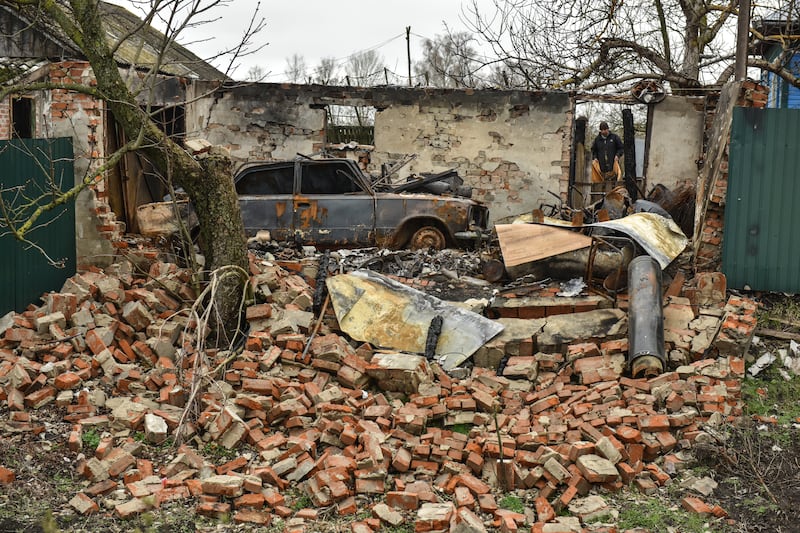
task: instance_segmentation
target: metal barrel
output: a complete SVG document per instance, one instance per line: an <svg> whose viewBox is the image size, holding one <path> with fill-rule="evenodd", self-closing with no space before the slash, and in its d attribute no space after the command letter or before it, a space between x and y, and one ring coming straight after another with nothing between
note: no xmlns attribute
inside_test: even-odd
<svg viewBox="0 0 800 533"><path fill-rule="evenodd" d="M645 255L633 259L628 266L629 322L629 343L628 360L633 378L658 376L664 370L665 362L664 324L662 298L662 278L660 265L654 258Z"/></svg>

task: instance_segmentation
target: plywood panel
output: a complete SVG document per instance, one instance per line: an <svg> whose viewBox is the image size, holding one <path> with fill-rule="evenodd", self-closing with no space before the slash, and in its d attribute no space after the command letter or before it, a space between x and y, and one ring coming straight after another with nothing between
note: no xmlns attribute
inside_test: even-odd
<svg viewBox="0 0 800 533"><path fill-rule="evenodd" d="M505 265L509 267L531 262L587 247L591 245L591 238L581 233L566 229L536 224L506 224L495 226L504 260Z"/></svg>

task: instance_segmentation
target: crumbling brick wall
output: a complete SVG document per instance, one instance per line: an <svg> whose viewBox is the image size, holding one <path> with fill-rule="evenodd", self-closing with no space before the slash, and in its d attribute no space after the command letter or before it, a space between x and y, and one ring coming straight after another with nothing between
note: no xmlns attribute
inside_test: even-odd
<svg viewBox="0 0 800 533"><path fill-rule="evenodd" d="M5 140L10 139L12 126L11 122L10 101L10 97L0 102L0 139Z"/></svg>
<svg viewBox="0 0 800 533"><path fill-rule="evenodd" d="M474 192L474 197L487 203L495 223L553 202L551 192L567 197L574 99L568 92L488 91L393 87L363 88L281 84L243 84L221 87L214 82L171 80L165 97L172 103L185 101L186 138L202 138L229 149L235 163L263 160L293 159L298 154L310 155L325 149L326 108L332 105L367 106L375 108L375 146L369 155L368 170L374 175L402 160L407 154L418 154L415 160L403 167L393 181L403 181L409 173L434 172L455 168ZM104 106L87 95L57 90L46 94L37 104L37 116L44 116L42 136L72 136L75 140L77 180L91 173L93 158L104 157ZM76 206L79 264L102 264L114 255L113 243L124 230L123 224L116 221L109 207L106 184L98 179L81 195ZM67 61L52 65L48 79L94 84L91 69L87 62Z"/></svg>
<svg viewBox="0 0 800 533"><path fill-rule="evenodd" d="M752 80L741 82L735 82L725 87L716 108L714 120L709 136L709 144L704 166L698 180L694 242L694 266L698 272L711 272L719 270L721 266L722 248L726 196L728 181L728 160L733 107L765 107L767 102L768 88Z"/></svg>
<svg viewBox="0 0 800 533"><path fill-rule="evenodd" d="M40 135L54 137L68 136L73 138L73 147L75 158L75 182L89 176L99 167L104 154L104 103L87 94L56 89L46 93L46 99L40 115L47 119L37 126ZM76 201L76 227L78 267L83 268L91 264L102 265L112 260L114 250L111 243L119 238L125 231L124 224L117 221L109 206L108 191L104 180L98 175L85 190L80 193ZM93 87L96 83L90 64L83 61L64 61L51 64L48 77L52 83L77 84Z"/></svg>

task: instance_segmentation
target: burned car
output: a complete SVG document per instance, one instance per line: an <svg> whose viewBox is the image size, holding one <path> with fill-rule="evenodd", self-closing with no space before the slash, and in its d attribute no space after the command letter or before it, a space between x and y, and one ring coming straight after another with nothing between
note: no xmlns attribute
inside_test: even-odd
<svg viewBox="0 0 800 533"><path fill-rule="evenodd" d="M452 187L438 183L454 176L454 172L431 175L395 186L384 184L363 172L353 159L318 159L302 158L292 161L265 162L248 164L236 173L234 180L247 236L252 236L261 230L269 230L272 239L280 241L288 240L325 247L345 247L376 246L417 249L473 246L485 234L488 217L488 207L469 198L457 196L465 189L457 184ZM420 190L434 190L442 193L416 192Z"/></svg>

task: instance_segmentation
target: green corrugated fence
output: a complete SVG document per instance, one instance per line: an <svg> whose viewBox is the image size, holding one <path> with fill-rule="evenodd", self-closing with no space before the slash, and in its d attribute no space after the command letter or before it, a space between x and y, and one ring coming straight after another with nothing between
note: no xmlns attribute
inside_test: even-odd
<svg viewBox="0 0 800 533"><path fill-rule="evenodd" d="M728 184L726 198L722 261L722 269L731 288L800 293L800 109L774 109L734 108L731 135Z"/></svg>
<svg viewBox="0 0 800 533"><path fill-rule="evenodd" d="M13 310L21 313L29 304L40 305L42 293L60 289L66 279L74 274L76 266L75 221L74 201L69 203L46 213L28 235L29 239L43 250L38 250L19 241L7 234L8 228L5 221L0 221L0 272L3 278L0 284L0 317ZM0 141L0 192L5 203L19 204L26 197L52 196L55 185L67 190L74 182L74 161L71 137L54 139L16 139L9 141ZM54 266L48 258L59 265Z"/></svg>

